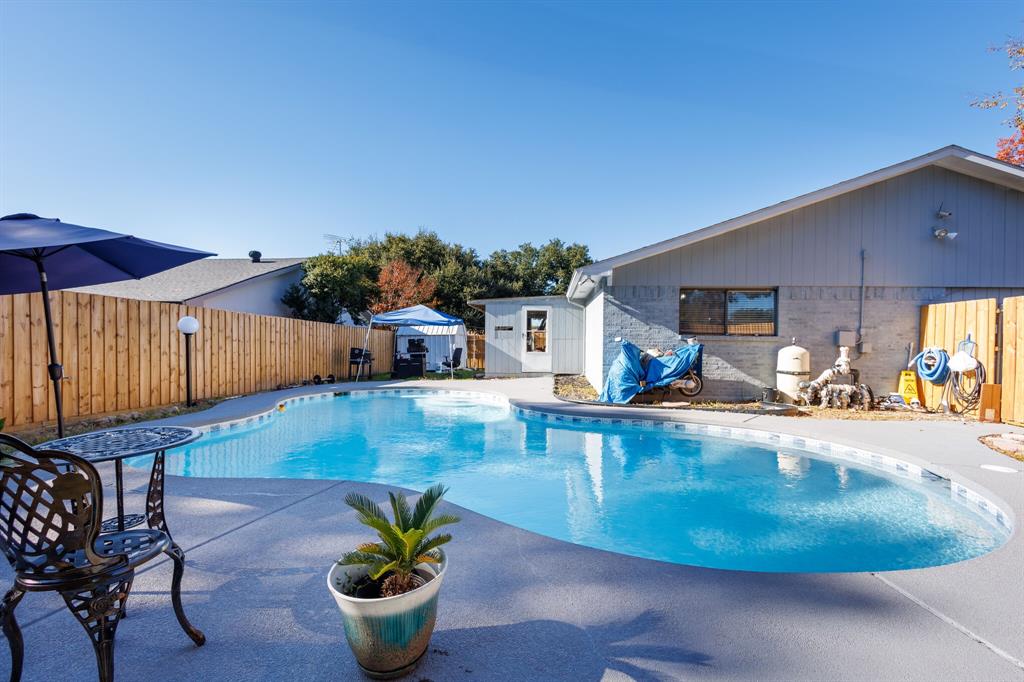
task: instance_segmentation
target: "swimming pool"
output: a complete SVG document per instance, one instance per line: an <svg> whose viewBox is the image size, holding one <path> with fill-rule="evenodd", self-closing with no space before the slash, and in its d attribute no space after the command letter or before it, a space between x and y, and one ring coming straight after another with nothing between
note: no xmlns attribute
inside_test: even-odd
<svg viewBox="0 0 1024 682"><path fill-rule="evenodd" d="M1010 531L951 493L949 483L926 472L886 471L792 447L619 423L566 423L514 414L504 402L475 395L406 389L402 391L365 391L296 403L262 421L209 433L200 441L167 455L168 474L198 477L257 477L358 480L422 489L438 481L448 485L450 501L515 526L589 547L684 564L755 571L868 571L916 568L960 561L984 554L1005 542Z"/></svg>

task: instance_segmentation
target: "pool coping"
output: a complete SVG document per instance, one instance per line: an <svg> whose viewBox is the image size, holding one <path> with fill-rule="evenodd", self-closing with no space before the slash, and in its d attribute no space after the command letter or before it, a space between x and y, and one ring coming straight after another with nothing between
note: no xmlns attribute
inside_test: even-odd
<svg viewBox="0 0 1024 682"><path fill-rule="evenodd" d="M929 475L948 483L950 496L954 502L981 514L1007 533L1007 543L1016 531L1016 517L1008 503L984 487L947 468L900 451L848 442L844 439L825 440L759 428L712 424L672 418L672 415L654 414L645 417L599 415L589 413L603 408L582 409L582 414L569 414L501 394L478 390L454 388L374 386L352 386L275 399L269 409L244 416L210 423L194 427L203 433L214 433L266 422L287 409L287 405L361 394L430 394L471 396L495 404L508 406L513 415L565 424L601 423L656 430L669 430L686 434L756 442L762 445L787 447L875 469L897 477L919 482Z"/></svg>

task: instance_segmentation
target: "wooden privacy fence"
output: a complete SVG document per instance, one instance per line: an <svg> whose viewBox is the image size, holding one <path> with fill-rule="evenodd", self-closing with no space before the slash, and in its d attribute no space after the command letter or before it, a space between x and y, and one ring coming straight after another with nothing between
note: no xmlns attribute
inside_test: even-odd
<svg viewBox="0 0 1024 682"><path fill-rule="evenodd" d="M1020 424L1024 423L1024 297L1009 297L1004 299L1001 310L994 298L922 306L921 316L921 347L942 347L952 355L956 350L957 344L970 333L977 344L977 357L984 365L987 373L986 382L1001 384L1001 397L1000 408L1002 421ZM940 405L942 387L922 382L924 404L932 409Z"/></svg>
<svg viewBox="0 0 1024 682"><path fill-rule="evenodd" d="M350 348L364 345L365 328L180 305L61 291L50 294L58 352L66 378L62 385L65 417L75 417L174 404L185 401L185 341L176 324L183 315L196 316L201 326L193 341L193 394L196 399L229 396L272 389L311 378L315 374L346 377ZM41 293L0 296L0 416L10 426L45 422L56 418L51 385L47 375L48 354ZM388 330L373 330L369 345L376 358L391 358L395 334Z"/></svg>
<svg viewBox="0 0 1024 682"><path fill-rule="evenodd" d="M485 353L485 335L471 332L467 334L467 358L465 364L466 367L474 369L482 369L486 366L484 365Z"/></svg>
<svg viewBox="0 0 1024 682"><path fill-rule="evenodd" d="M987 374L986 383L996 381L997 299L992 298L922 306L920 348L942 347L952 356L958 345L969 333L977 344L976 358L985 366ZM929 408L939 408L943 387L922 380L922 402Z"/></svg>
<svg viewBox="0 0 1024 682"><path fill-rule="evenodd" d="M1024 426L1024 296L1004 298L1002 312L1002 331L1001 340L1002 368L1001 409L1003 421Z"/></svg>

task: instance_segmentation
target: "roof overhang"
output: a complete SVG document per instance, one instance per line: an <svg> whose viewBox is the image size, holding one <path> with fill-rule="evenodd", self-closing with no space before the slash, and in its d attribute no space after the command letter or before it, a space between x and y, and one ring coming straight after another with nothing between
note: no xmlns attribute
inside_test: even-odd
<svg viewBox="0 0 1024 682"><path fill-rule="evenodd" d="M521 296L519 297L503 297L479 299L475 299L467 301L468 305L483 312L487 304L496 303L524 302L548 300L556 300L563 297L555 293L554 295ZM574 278L577 273L574 272Z"/></svg>
<svg viewBox="0 0 1024 682"><path fill-rule="evenodd" d="M1024 192L1024 169L956 145L951 145L927 154L806 194L731 219L579 268L573 274L566 296L572 301L586 300L601 277L610 275L613 269L711 238L823 201L932 165L937 166Z"/></svg>

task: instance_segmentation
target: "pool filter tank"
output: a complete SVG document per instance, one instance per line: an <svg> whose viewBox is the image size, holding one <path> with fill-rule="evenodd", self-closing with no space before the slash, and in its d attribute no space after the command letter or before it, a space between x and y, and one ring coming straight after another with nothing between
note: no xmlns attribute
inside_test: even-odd
<svg viewBox="0 0 1024 682"><path fill-rule="evenodd" d="M795 337L791 345L784 347L778 352L777 361L777 387L779 395L779 402L796 403L800 382L809 380L810 374L810 355L808 350L797 345Z"/></svg>

